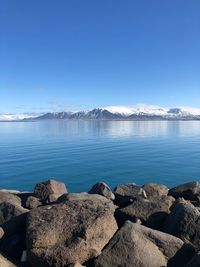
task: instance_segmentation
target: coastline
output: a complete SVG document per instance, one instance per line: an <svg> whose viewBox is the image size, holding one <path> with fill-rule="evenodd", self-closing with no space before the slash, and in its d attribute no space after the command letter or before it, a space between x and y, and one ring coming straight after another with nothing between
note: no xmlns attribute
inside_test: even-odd
<svg viewBox="0 0 200 267"><path fill-rule="evenodd" d="M180 185L170 189L161 184L149 183L141 186L131 183L119 185L112 191L108 185L103 182L96 183L87 193L69 193L65 184L54 180L49 180L37 184L33 192L23 192L12 190L0 190L0 252L0 266L55 267L73 266L102 267L127 266L148 266L153 267L168 266L175 267L182 266L186 267L193 266L198 266L200 258L198 252L200 248L200 184L195 181ZM145 249L146 257L142 257Z"/></svg>

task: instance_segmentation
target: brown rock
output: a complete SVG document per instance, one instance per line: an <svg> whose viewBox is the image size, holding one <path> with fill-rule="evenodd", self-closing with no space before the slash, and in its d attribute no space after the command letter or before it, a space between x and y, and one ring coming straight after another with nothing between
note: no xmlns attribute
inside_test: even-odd
<svg viewBox="0 0 200 267"><path fill-rule="evenodd" d="M127 220L129 220L133 222L136 222L137 217L138 218L142 221L142 223L152 228L156 229L160 229L160 228L166 217L170 212L170 208L174 201L174 198L170 196L162 196L160 197L156 197L149 199L138 198L131 204L123 208L117 210L116 213L116 217L119 224L120 225L121 225Z"/></svg>
<svg viewBox="0 0 200 267"><path fill-rule="evenodd" d="M200 187L199 182L195 181L187 183L186 183L173 188L169 190L169 195L173 196L174 198L178 198L182 197L187 200L199 201L200 199Z"/></svg>
<svg viewBox="0 0 200 267"><path fill-rule="evenodd" d="M106 245L117 229L117 225L113 214L115 209L113 202L99 195L81 194L71 194L65 202L41 207L31 210L28 215L27 224L27 240L28 258L32 265L33 266L41 267L46 266L59 267L63 267L69 264L75 264L76 262L83 263L91 258L98 256L101 252L102 248Z"/></svg>
<svg viewBox="0 0 200 267"><path fill-rule="evenodd" d="M126 222L124 226L116 233L109 243L104 249L102 253L95 261L94 266L97 267L114 267L118 266L129 267L163 267L167 266L174 267L180 267L187 263L194 254L194 249L190 246L184 245L183 241L173 236L136 224L130 222Z"/></svg>
<svg viewBox="0 0 200 267"><path fill-rule="evenodd" d="M88 193L91 194L98 194L103 196L109 199L113 200L115 199L115 195L112 192L109 186L103 182L99 182L97 183L92 187Z"/></svg>
<svg viewBox="0 0 200 267"><path fill-rule="evenodd" d="M147 198L158 197L165 195L169 195L168 194L169 189L164 185L153 183L149 183L144 185L141 187L145 190L147 197Z"/></svg>
<svg viewBox="0 0 200 267"><path fill-rule="evenodd" d="M67 189L64 183L58 182L55 180L50 180L43 182L39 183L35 186L34 193L35 197L39 198L42 201L46 203L50 203L52 193L54 196L55 197L56 195L56 199L62 195L66 193L67 193ZM55 198L53 199L55 200Z"/></svg>
<svg viewBox="0 0 200 267"><path fill-rule="evenodd" d="M143 189L135 184L131 183L127 183L129 184L124 184L116 187L114 191L115 197L115 201L118 206L126 206L133 202L136 198L141 197L146 198L146 194L144 190L145 189Z"/></svg>
<svg viewBox="0 0 200 267"><path fill-rule="evenodd" d="M27 212L28 210L23 208L23 207L17 204L10 202L2 202L0 205L0 225L19 215Z"/></svg>
<svg viewBox="0 0 200 267"><path fill-rule="evenodd" d="M168 233L176 236L183 240L184 242L191 243L198 249L200 249L200 213L190 202L183 199L179 199L179 200L175 202L171 209L171 213L168 215L164 224L163 230Z"/></svg>

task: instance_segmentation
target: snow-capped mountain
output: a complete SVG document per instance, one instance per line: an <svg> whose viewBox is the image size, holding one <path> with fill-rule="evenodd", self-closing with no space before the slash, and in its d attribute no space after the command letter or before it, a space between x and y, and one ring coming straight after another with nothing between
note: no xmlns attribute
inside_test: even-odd
<svg viewBox="0 0 200 267"><path fill-rule="evenodd" d="M137 105L135 106L112 106L101 108L96 108L88 111L68 112L51 112L43 114L39 116L28 114L16 114L10 115L6 114L6 115L0 114L0 121L5 121L28 120L39 120L62 119L89 119L94 120L92 119L107 120L200 120L200 108L189 108L185 107L171 108L165 108L157 106Z"/></svg>

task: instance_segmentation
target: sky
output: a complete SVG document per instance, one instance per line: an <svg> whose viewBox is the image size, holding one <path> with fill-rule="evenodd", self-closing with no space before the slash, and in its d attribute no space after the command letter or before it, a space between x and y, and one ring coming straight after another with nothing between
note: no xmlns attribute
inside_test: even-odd
<svg viewBox="0 0 200 267"><path fill-rule="evenodd" d="M0 0L0 113L44 112L53 111L86 109L116 105L128 106L143 103L149 105L157 105L166 107L185 106L200 107L200 0L194 0L57 0Z"/></svg>

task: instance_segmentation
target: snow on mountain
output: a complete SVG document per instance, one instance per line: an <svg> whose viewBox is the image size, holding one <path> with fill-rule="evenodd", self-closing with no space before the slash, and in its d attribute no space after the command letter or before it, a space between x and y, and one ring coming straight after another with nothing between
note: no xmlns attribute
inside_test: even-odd
<svg viewBox="0 0 200 267"><path fill-rule="evenodd" d="M180 119L189 120L196 119L200 120L200 108L181 107L175 108L165 108L157 106L136 105L134 106L110 106L102 108L96 108L88 111L68 112L51 112L43 114L37 114L33 113L25 114L0 114L0 121L13 121L27 119L43 120L52 119L85 119L120 120L127 119L132 120L139 119L137 120L148 119L165 119L169 120Z"/></svg>
<svg viewBox="0 0 200 267"><path fill-rule="evenodd" d="M22 114L0 114L0 121L17 121L22 120L26 118L29 118L38 117L38 114L32 113L26 113Z"/></svg>
<svg viewBox="0 0 200 267"><path fill-rule="evenodd" d="M112 113L119 114L126 116L135 115L144 115L159 116L163 116L167 115L167 109L155 106L140 105L136 105L136 106L129 107L117 106L106 107L104 108Z"/></svg>

